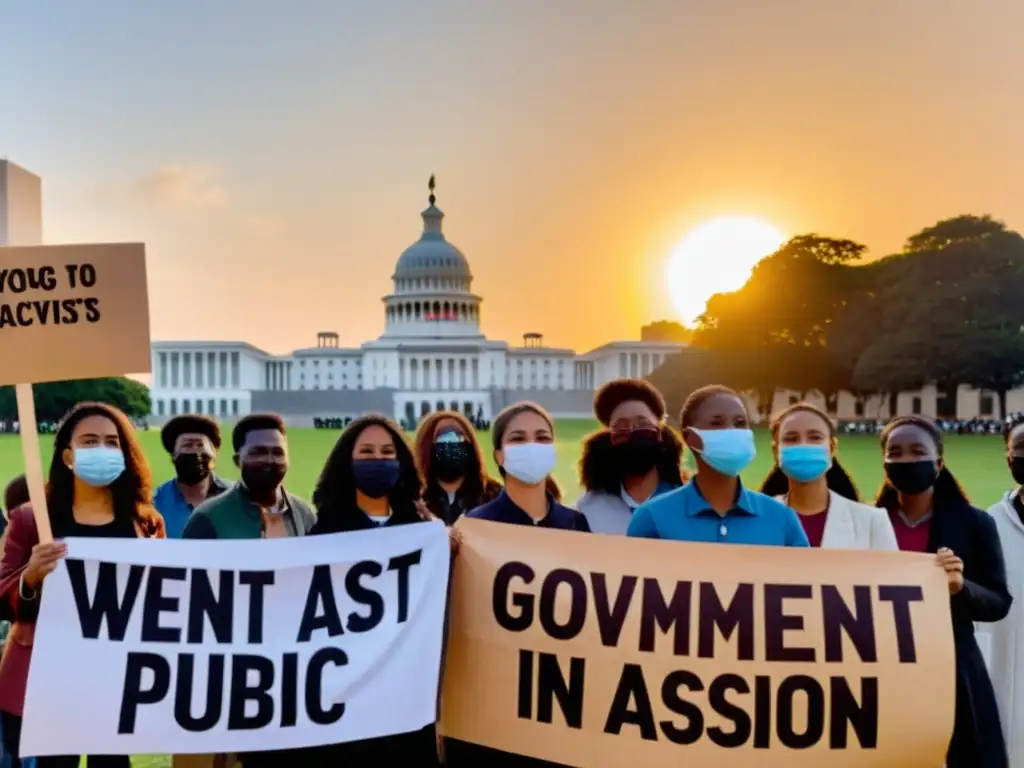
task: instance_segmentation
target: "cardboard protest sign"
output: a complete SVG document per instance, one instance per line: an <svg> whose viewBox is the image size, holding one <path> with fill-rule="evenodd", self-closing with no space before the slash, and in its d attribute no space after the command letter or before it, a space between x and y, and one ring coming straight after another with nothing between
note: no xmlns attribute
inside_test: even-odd
<svg viewBox="0 0 1024 768"><path fill-rule="evenodd" d="M15 384L26 478L41 542L53 540L45 499L32 388L33 383L112 376L151 371L148 296L144 246L140 244L93 244L75 245L0 247L0 359L4 359L0 384Z"/></svg>
<svg viewBox="0 0 1024 768"><path fill-rule="evenodd" d="M463 536L453 581L440 730L447 736L545 760L594 768L695 765L719 768L821 768L902 768L908 765L942 765L954 722L955 660L946 577L932 556L899 553L689 544L525 528L463 518L457 525Z"/></svg>
<svg viewBox="0 0 1024 768"><path fill-rule="evenodd" d="M0 248L0 359L4 360L0 384L37 383L149 372L151 365L148 297L144 246L140 244L95 244Z"/></svg>
<svg viewBox="0 0 1024 768"><path fill-rule="evenodd" d="M68 557L47 579L37 627L22 724L21 755L176 753L222 753L288 749L372 738L421 729L435 720L450 547L445 526L439 522L324 536L250 541L157 541L68 538Z"/></svg>

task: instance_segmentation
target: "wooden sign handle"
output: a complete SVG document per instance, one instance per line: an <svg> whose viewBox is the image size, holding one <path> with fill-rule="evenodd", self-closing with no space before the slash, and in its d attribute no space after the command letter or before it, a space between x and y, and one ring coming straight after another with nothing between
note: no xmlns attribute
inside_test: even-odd
<svg viewBox="0 0 1024 768"><path fill-rule="evenodd" d="M40 544L54 541L47 507L36 417L31 383L15 384L16 397L25 475L38 533Z"/></svg>

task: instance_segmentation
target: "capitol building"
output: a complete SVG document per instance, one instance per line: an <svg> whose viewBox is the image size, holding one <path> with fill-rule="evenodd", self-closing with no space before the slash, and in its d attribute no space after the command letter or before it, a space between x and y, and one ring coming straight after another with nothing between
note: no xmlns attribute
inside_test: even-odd
<svg viewBox="0 0 1024 768"><path fill-rule="evenodd" d="M159 423L175 415L194 412L232 420L251 412L274 411L296 426L312 426L314 419L353 417L368 411L381 412L410 423L435 410L457 410L469 416L489 420L506 405L525 399L538 402L558 418L591 418L593 391L615 377L645 377L684 345L669 342L613 341L580 355L570 349L545 346L541 333L525 332L521 346L486 338L480 328L482 297L475 292L469 261L442 233L443 212L436 206L432 177L428 207L422 213L423 229L419 239L398 256L389 293L383 297L383 334L352 349L340 346L338 333L319 332L315 345L283 355L270 354L244 341L159 341L152 343L152 421Z"/></svg>

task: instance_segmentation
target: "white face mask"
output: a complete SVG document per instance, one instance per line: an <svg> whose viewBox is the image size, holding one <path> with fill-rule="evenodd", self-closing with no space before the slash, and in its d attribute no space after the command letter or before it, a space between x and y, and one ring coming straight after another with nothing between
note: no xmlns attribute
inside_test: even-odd
<svg viewBox="0 0 1024 768"><path fill-rule="evenodd" d="M503 467L506 473L514 477L526 485L537 485L543 482L555 467L557 462L555 443L522 443L508 445L503 448Z"/></svg>

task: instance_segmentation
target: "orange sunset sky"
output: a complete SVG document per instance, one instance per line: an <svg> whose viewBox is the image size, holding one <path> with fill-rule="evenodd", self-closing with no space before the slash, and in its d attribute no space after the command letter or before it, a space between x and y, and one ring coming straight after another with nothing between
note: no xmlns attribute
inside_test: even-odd
<svg viewBox="0 0 1024 768"><path fill-rule="evenodd" d="M738 214L762 218L787 234L812 231L861 240L876 258L897 249L906 235L940 218L963 212L987 213L1024 228L1024 4L1017 0L693 1L515 0L388 0L377 3L301 0L59 3L55 0L0 0L5 38L0 51L0 153L43 176L47 241L143 240L148 246L154 339L242 339L275 353L313 344L317 330L337 330L346 346L374 338L382 331L385 295L396 258L419 234L429 175L436 172L446 235L470 258L487 336L515 341L526 331L543 331L547 343L585 350L610 340L636 338L643 322L678 318L667 281L669 255L689 229L717 215Z"/></svg>

